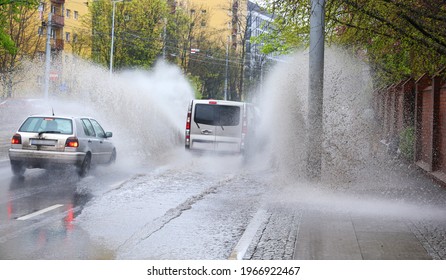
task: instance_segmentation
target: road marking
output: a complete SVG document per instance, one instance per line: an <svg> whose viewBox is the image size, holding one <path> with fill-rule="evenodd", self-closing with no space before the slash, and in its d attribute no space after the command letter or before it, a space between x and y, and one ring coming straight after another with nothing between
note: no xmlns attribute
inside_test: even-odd
<svg viewBox="0 0 446 280"><path fill-rule="evenodd" d="M63 204L58 204L51 206L35 212L21 217L17 218L17 220L27 220L34 217L39 215L53 210L63 206Z"/></svg>
<svg viewBox="0 0 446 280"><path fill-rule="evenodd" d="M245 231L237 244L231 253L228 259L231 260L242 260L248 248L256 234L258 229L261 225L267 219L268 215L267 211L261 209L261 210L257 211L256 213L248 225Z"/></svg>

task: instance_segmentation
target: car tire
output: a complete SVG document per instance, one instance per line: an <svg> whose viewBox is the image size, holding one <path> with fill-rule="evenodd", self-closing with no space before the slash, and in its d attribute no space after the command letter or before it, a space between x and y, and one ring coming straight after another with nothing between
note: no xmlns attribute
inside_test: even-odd
<svg viewBox="0 0 446 280"><path fill-rule="evenodd" d="M23 176L26 170L26 168L22 163L14 161L12 161L10 162L11 166L11 169L14 175L17 176Z"/></svg>
<svg viewBox="0 0 446 280"><path fill-rule="evenodd" d="M89 154L87 154L84 159L81 165L78 170L78 173L80 177L84 177L89 173L91 166L91 155Z"/></svg>

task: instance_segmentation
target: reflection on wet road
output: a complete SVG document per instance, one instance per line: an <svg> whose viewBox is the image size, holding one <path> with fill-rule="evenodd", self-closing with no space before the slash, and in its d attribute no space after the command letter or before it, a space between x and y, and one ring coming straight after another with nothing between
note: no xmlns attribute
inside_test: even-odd
<svg viewBox="0 0 446 280"><path fill-rule="evenodd" d="M100 188L117 178L109 175L109 171L97 170L89 177L81 179L71 170L50 171L40 170L28 170L23 177L14 177L9 168L9 164L1 163L0 168L0 175L2 179L0 183L0 259L91 259L112 258L111 253L90 244L88 234L73 224L74 219L82 210L85 205L92 197L91 188L83 187L88 184Z"/></svg>

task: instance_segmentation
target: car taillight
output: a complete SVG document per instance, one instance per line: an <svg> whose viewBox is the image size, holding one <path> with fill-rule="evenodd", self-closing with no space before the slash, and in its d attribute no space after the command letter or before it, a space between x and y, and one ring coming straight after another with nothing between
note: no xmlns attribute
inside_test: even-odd
<svg viewBox="0 0 446 280"><path fill-rule="evenodd" d="M17 133L17 134L14 135L11 140L11 144L22 144L22 142L21 135Z"/></svg>
<svg viewBox="0 0 446 280"><path fill-rule="evenodd" d="M77 138L75 137L69 137L66 141L66 142L65 146L68 147L76 148L79 147L79 142Z"/></svg>

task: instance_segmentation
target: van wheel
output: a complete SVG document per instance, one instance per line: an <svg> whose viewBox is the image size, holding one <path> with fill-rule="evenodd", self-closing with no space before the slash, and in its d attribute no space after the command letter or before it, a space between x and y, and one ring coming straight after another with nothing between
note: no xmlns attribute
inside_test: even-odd
<svg viewBox="0 0 446 280"><path fill-rule="evenodd" d="M84 159L78 171L79 176L81 177L85 177L88 173L90 169L91 165L91 155L89 154L87 154Z"/></svg>
<svg viewBox="0 0 446 280"><path fill-rule="evenodd" d="M14 161L12 161L10 162L11 166L11 169L14 175L17 176L23 176L26 170L26 168L22 163Z"/></svg>

